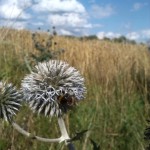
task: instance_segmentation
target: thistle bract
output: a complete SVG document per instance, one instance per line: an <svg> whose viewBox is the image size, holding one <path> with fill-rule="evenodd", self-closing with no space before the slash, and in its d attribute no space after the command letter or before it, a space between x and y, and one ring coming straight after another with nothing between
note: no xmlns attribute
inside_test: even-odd
<svg viewBox="0 0 150 150"><path fill-rule="evenodd" d="M39 113L45 114L45 116L51 116L55 115L57 116L61 115L69 109L73 107L78 101L84 98L84 93L85 95L86 89L84 83L84 78L80 75L79 71L65 62L57 60L49 60L51 61L40 63L38 63L35 67L32 73L26 76L22 82L22 88L24 95L25 98L29 104L29 105L33 111L37 111Z"/></svg>
<svg viewBox="0 0 150 150"><path fill-rule="evenodd" d="M0 82L0 118L5 119L3 120L11 122L13 118L14 115L16 115L16 111L17 113L21 105L22 97L22 96L21 92L17 91L15 87L11 84L7 84L2 82Z"/></svg>

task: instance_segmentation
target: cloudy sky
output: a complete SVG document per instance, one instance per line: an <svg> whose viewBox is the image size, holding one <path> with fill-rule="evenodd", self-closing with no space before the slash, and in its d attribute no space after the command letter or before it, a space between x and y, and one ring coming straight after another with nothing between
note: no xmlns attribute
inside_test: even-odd
<svg viewBox="0 0 150 150"><path fill-rule="evenodd" d="M150 39L150 0L89 0L0 0L0 26L10 26L14 28L21 29L27 28L25 29L36 30L39 26L43 30L52 29L52 26L55 26L57 31L59 34L72 35L82 36L89 35L97 35L101 39L104 37L114 38L123 35L132 40L141 41L145 41Z"/></svg>

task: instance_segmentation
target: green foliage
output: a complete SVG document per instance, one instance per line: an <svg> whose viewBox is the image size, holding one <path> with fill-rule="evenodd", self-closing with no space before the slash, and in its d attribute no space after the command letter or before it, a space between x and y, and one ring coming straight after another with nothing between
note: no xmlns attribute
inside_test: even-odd
<svg viewBox="0 0 150 150"><path fill-rule="evenodd" d="M111 85L107 84L110 79L106 73L106 82L100 79L102 74L98 73L98 80L96 80L96 72L94 72L92 66L89 70L92 72L88 76L90 81L87 85L87 98L79 104L76 109L70 111L68 115L65 116L65 120L70 137L74 137L75 132L79 133L87 128L88 131L80 141L76 141L74 142L76 149L83 150L92 150L94 144L104 150L144 150L145 144L143 139L144 135L143 133L146 126L145 118L147 118L148 107L147 102L148 97L146 93L149 85L149 77L146 78L146 70L143 65L139 70L133 69L131 73L124 71L126 68L120 71L113 80ZM11 42L2 41L0 44L0 79L7 80L13 83L19 87L21 80L29 71L24 60L24 53L20 53L15 51L18 46ZM0 150L12 149L19 150L65 150L65 147L63 143L59 144L55 143L51 144L32 140L25 137L19 133L13 130L11 126L5 125L0 119ZM25 106L23 106L16 118L16 122L21 125L24 129L37 135L49 138L59 137L60 134L57 125L57 120L43 117L43 116L34 114L30 109ZM35 38L35 43L33 40L34 47L38 53L31 57L36 61L41 61L53 58L55 58L52 52L55 47L53 39L49 38L41 43L39 39L43 39L38 33L33 39ZM131 81L126 79L126 75L131 76L132 80ZM49 41L53 46L47 46L43 44L48 43ZM104 66L102 72L108 69L108 74L110 70ZM113 55L107 59L116 58ZM98 59L98 65L101 60L102 57ZM116 63L119 69L120 66L117 61ZM76 45L70 44L77 49ZM74 55L73 59L75 62L76 58ZM135 60L137 64L141 62L136 60ZM44 45L43 49L39 46ZM108 46L108 50L112 48ZM101 48L105 50L105 46ZM91 64L87 64L86 68ZM97 65L95 69L99 69ZM93 144L92 144L90 139L92 139ZM95 49L98 51L97 46ZM107 41L105 45L107 47ZM147 59L144 56L143 59ZM95 67L94 62L93 67ZM36 43L39 42L39 45ZM104 59L105 55L103 55Z"/></svg>
<svg viewBox="0 0 150 150"><path fill-rule="evenodd" d="M88 132L84 138L80 142L76 141L74 143L77 149L84 149L86 146L86 150L90 150L94 148L89 139L90 138L94 139L98 145L100 145L103 150L111 149L112 150L141 150L143 147L142 141L145 124L144 122L145 118L143 117L144 113L144 105L143 98L137 93L132 93L129 95L124 95L121 91L117 91L110 97L104 95L101 91L101 87L96 85L91 86L93 87L88 87L88 91L87 99L76 109L70 112L69 116L66 116L66 122L70 132L71 138L75 132L80 132L81 130L88 129ZM51 120L42 116L37 115L32 113L27 107L23 107L17 117L17 122L31 132L44 137L59 137L60 133L59 133L57 128L55 119ZM53 144L49 144L28 139L17 132L13 135L13 130L7 127L2 131L3 139L8 141L4 144L7 147L12 144L13 144L16 150L26 149L39 150L58 149L63 149L64 145ZM12 136L8 136L8 134L13 136L13 143L11 143L12 139ZM96 101L96 96L99 100L98 104ZM120 90L119 89L118 85L116 85L116 89ZM92 93L94 93L94 97L92 97Z"/></svg>
<svg viewBox="0 0 150 150"><path fill-rule="evenodd" d="M0 139L0 150L5 150L7 146L7 141L2 139Z"/></svg>
<svg viewBox="0 0 150 150"><path fill-rule="evenodd" d="M98 37L95 35L90 35L88 36L80 37L80 40L98 40Z"/></svg>
<svg viewBox="0 0 150 150"><path fill-rule="evenodd" d="M110 41L118 43L125 43L134 44L132 45L136 44L136 41L127 39L125 36L121 36L117 38L113 38L111 39L107 37L103 37L105 38L102 40L109 41Z"/></svg>
<svg viewBox="0 0 150 150"><path fill-rule="evenodd" d="M94 142L91 138L90 140L93 146L93 150L100 150L100 144L99 146L96 142L95 144L95 140Z"/></svg>
<svg viewBox="0 0 150 150"><path fill-rule="evenodd" d="M55 49L55 47L57 44L58 43L54 41L54 36L58 35L57 34L55 30L55 27L53 27L53 35L49 34L48 37L49 38L43 37L41 37L41 33L36 32L32 34L32 38L34 47L38 53L34 54L32 52L31 57L31 58L37 62L48 61L50 59L57 59L60 54L64 52L64 49ZM46 31L49 32L49 31L50 30Z"/></svg>
<svg viewBox="0 0 150 150"><path fill-rule="evenodd" d="M111 41L111 39L107 37L104 37L103 40L107 41Z"/></svg>
<svg viewBox="0 0 150 150"><path fill-rule="evenodd" d="M15 52L15 48L13 44L11 43L7 43L3 42L1 43L0 44L0 69L1 67L0 72L0 80L5 80L15 83L15 85L19 85L21 81L22 77L23 79L24 74L28 73L28 69L24 61L19 58L18 57L16 53Z"/></svg>
<svg viewBox="0 0 150 150"><path fill-rule="evenodd" d="M125 43L136 44L136 41L127 39L125 36L121 36L117 38L114 38L113 40L114 42L121 43Z"/></svg>

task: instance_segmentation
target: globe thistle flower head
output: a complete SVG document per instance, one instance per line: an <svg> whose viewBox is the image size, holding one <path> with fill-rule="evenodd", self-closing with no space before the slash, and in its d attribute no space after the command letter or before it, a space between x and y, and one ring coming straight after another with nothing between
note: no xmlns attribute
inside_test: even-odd
<svg viewBox="0 0 150 150"><path fill-rule="evenodd" d="M3 82L0 82L0 118L4 119L5 121L12 122L13 116L18 112L20 107L21 107L22 96L21 92L17 91L15 87L11 84L7 84Z"/></svg>
<svg viewBox="0 0 150 150"><path fill-rule="evenodd" d="M65 62L57 60L51 60L47 62L39 63L35 66L34 71L30 74L26 76L22 82L22 88L25 98L29 104L29 105L33 111L37 111L38 113L42 113L46 116L51 116L55 115L57 116L61 115L66 112L67 112L67 110L75 106L78 101L84 98L84 93L85 95L86 89L84 83L84 78L80 75L79 71Z"/></svg>

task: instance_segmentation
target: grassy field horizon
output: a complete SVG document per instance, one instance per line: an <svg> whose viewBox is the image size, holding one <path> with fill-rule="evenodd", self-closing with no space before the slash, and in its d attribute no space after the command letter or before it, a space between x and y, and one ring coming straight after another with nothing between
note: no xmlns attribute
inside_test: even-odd
<svg viewBox="0 0 150 150"><path fill-rule="evenodd" d="M89 130L82 140L74 143L78 150L93 150L92 145L90 142L90 138L99 144L102 150L144 150L146 146L146 142L144 140L144 131L147 124L146 120L149 119L150 112L149 108L150 96L150 53L145 45L125 43L118 43L110 41L100 40L96 39L92 40L64 37L58 35L53 37L52 42L52 47L53 51L61 49L65 52L60 53L57 59L68 62L72 66L78 69L84 77L86 82L87 92L86 98L80 102L76 109L72 110L65 116L65 120L70 136L73 136L75 133L85 129ZM30 31L24 30L0 29L0 80L6 80L7 82L11 82L19 88L21 81L25 75L29 73L29 68L32 68L32 64L31 54L38 54L33 41L33 35ZM26 138L16 131L9 125L1 120L0 121L0 150L56 150L64 150L67 148L62 144L57 144L43 143ZM56 118L48 118L32 113L30 109L26 106L23 107L16 117L17 122L28 131L44 137L59 137L59 135ZM44 43L49 37L48 33L44 33L40 30L38 37L38 41Z"/></svg>

